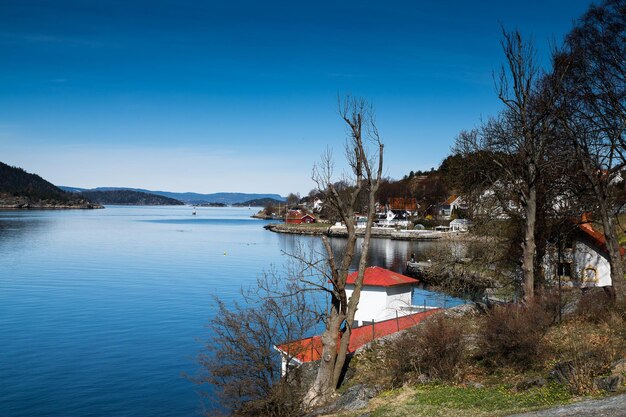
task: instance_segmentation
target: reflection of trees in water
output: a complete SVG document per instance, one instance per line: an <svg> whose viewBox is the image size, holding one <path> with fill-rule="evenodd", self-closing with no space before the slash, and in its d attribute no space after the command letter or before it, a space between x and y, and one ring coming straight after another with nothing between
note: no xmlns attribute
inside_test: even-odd
<svg viewBox="0 0 626 417"><path fill-rule="evenodd" d="M387 239L371 239L370 244L368 266L379 266L400 273L405 273L406 263L410 258L414 253L417 261L426 261L433 251L441 251L448 254L452 257L464 257L467 250L466 245L460 242L441 241L437 242L423 241L403 241ZM429 290L427 285L420 284L414 289L413 298L413 304L420 306L442 307L462 304L463 300ZM320 237L311 236L280 234L280 248L286 253L293 253L298 247L324 254ZM345 248L347 241L342 238L330 238L329 240L336 256L339 257ZM360 256L361 240L358 240L355 255L351 269L356 270L358 266L358 260Z"/></svg>
<svg viewBox="0 0 626 417"><path fill-rule="evenodd" d="M371 239L368 260L368 265L373 266L379 266L397 272L401 273L405 272L406 262L411 258L411 254L415 254L417 260L426 260L427 253L431 250L436 247L437 243L420 241L422 242L403 241L387 239ZM281 236L280 243L281 250L287 253L292 253L298 245L308 247L323 254L323 248L319 237L286 234ZM331 245L337 257L341 255L345 249L347 241L342 238L329 238ZM352 268L356 269L358 265L358 260L360 256L362 239L357 240L357 247L353 261Z"/></svg>
<svg viewBox="0 0 626 417"><path fill-rule="evenodd" d="M32 240L32 235L40 233L44 228L47 222L43 219L38 219L30 217L12 217L6 218L0 217L0 246L13 246L19 244L25 244Z"/></svg>

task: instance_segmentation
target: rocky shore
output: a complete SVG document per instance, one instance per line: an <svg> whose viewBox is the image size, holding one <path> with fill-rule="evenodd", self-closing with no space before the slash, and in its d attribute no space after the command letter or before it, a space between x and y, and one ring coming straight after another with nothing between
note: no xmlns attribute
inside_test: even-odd
<svg viewBox="0 0 626 417"><path fill-rule="evenodd" d="M39 200L35 201L25 196L0 196L0 209L17 209L15 210L24 209L98 209L105 208L101 205L92 203L86 200L66 201L66 202L55 200Z"/></svg>

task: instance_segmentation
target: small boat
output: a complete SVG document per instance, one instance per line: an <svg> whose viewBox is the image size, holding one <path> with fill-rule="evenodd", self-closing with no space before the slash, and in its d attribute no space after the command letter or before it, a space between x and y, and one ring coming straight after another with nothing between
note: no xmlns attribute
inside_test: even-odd
<svg viewBox="0 0 626 417"><path fill-rule="evenodd" d="M197 208L193 207L192 215L196 215L196 209Z"/></svg>

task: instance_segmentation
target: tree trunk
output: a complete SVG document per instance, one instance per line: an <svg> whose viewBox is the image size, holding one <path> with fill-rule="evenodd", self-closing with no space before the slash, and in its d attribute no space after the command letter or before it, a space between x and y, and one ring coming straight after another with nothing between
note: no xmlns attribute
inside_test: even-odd
<svg viewBox="0 0 626 417"><path fill-rule="evenodd" d="M537 194L536 187L532 183L529 187L525 206L526 218L524 230L524 241L522 247L523 251L522 258L522 301L526 303L532 301L534 297L534 273L536 244L535 239L536 212L537 202Z"/></svg>
<svg viewBox="0 0 626 417"><path fill-rule="evenodd" d="M330 315L326 329L321 337L323 349L320 363L315 380L305 396L303 400L305 407L312 407L322 403L329 399L334 392L336 387L333 383L334 379L333 376L336 363L338 339L339 331L342 320L337 304L330 308Z"/></svg>

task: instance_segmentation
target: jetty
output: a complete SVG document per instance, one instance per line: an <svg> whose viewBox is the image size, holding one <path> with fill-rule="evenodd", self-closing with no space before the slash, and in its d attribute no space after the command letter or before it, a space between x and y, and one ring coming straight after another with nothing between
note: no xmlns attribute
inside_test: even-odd
<svg viewBox="0 0 626 417"><path fill-rule="evenodd" d="M347 237L347 227L338 225L329 225L321 223L310 224L289 224L279 223L281 224L272 223L263 227L266 229L278 233L325 236L334 237ZM372 227L371 237L376 238L383 238L396 240L419 241L423 241L438 240L444 236L443 232L420 230L399 230L394 228L384 227ZM362 236L365 232L365 228L357 227L356 232L357 236Z"/></svg>

